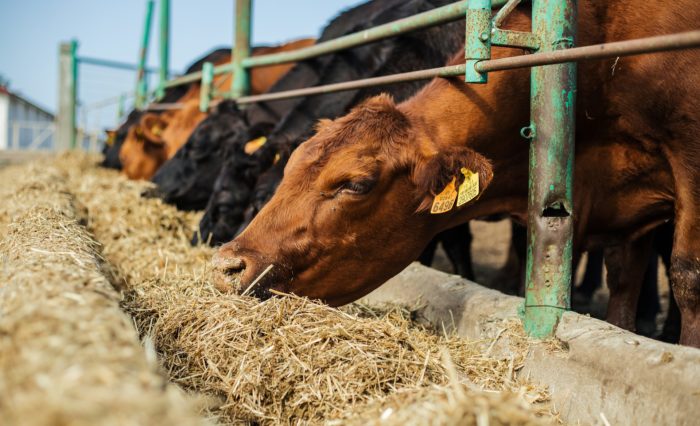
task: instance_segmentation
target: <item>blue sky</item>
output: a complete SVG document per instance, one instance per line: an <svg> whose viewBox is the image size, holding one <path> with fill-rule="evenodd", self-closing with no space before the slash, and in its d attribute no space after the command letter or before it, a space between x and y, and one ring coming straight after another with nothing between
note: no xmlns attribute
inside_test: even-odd
<svg viewBox="0 0 700 426"><path fill-rule="evenodd" d="M56 107L57 55L59 42L76 38L79 42L79 55L103 58L135 63L142 31L146 0L0 0L0 75L9 80L11 89L24 95L53 111ZM180 71L195 58L212 48L230 44L233 36L233 0L171 0L171 69ZM340 11L362 2L362 0L253 0L253 44L272 44L306 36L317 36L323 26ZM80 96L84 102L93 102L133 87L135 76L131 73L86 67L81 72ZM156 2L149 54L149 66L158 66L157 6Z"/></svg>

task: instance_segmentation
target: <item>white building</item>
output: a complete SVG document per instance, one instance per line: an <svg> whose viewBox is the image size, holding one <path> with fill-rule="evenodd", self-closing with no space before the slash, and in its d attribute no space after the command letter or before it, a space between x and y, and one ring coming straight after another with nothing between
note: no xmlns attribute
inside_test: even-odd
<svg viewBox="0 0 700 426"><path fill-rule="evenodd" d="M16 150L44 150L53 149L55 127L53 114L45 109L9 90L4 86L0 86L0 149L5 150L9 149Z"/></svg>

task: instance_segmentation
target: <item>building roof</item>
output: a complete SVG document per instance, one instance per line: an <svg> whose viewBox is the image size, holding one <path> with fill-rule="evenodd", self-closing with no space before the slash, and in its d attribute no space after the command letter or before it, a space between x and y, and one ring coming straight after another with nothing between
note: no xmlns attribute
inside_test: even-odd
<svg viewBox="0 0 700 426"><path fill-rule="evenodd" d="M46 108L41 106L35 102L30 100L23 96L18 93L10 91L8 87L0 85L0 95L4 94L12 98L29 105L33 108L38 110L47 115L54 117L54 114Z"/></svg>

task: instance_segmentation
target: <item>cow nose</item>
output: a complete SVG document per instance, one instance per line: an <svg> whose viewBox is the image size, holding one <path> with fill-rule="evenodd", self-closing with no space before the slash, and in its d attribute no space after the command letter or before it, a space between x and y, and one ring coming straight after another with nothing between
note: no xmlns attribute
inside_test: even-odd
<svg viewBox="0 0 700 426"><path fill-rule="evenodd" d="M233 257L217 252L212 259L212 264L214 268L214 284L216 288L223 292L240 292L241 278L246 267L246 263L245 260L239 257Z"/></svg>

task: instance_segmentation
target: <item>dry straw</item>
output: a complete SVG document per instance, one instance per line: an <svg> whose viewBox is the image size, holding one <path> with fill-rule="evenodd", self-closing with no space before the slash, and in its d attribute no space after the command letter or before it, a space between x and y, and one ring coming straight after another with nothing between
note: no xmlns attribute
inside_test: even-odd
<svg viewBox="0 0 700 426"><path fill-rule="evenodd" d="M409 312L395 308L383 313L354 305L341 311L298 297L278 298L261 303L252 298L221 294L212 285L209 264L213 249L188 246L199 215L179 212L157 200L144 200L138 196L147 184L130 182L109 171L94 169L87 157L63 157L57 164L66 172L71 190L88 211L87 227L103 245L103 255L111 263L125 296L123 306L133 317L141 335L154 344L163 366L172 380L186 388L216 396L220 401L216 410L224 423L298 424L305 423L450 424L449 418L463 419L459 424L532 424L552 421L546 403L547 395L539 389L514 378L527 349L517 331L508 331L515 343L507 356L490 355L491 340L468 342L455 337L436 334L413 323Z"/></svg>
<svg viewBox="0 0 700 426"><path fill-rule="evenodd" d="M0 423L8 425L59 424L89 425L98 424L202 424L195 410L174 386L169 386L157 369L157 364L149 362L129 319L118 307L119 297L104 274L103 263L98 254L98 244L90 237L80 222L84 212L69 195L64 176L56 170L45 166L2 169L0 193L0 256L2 260L0 277Z"/></svg>

